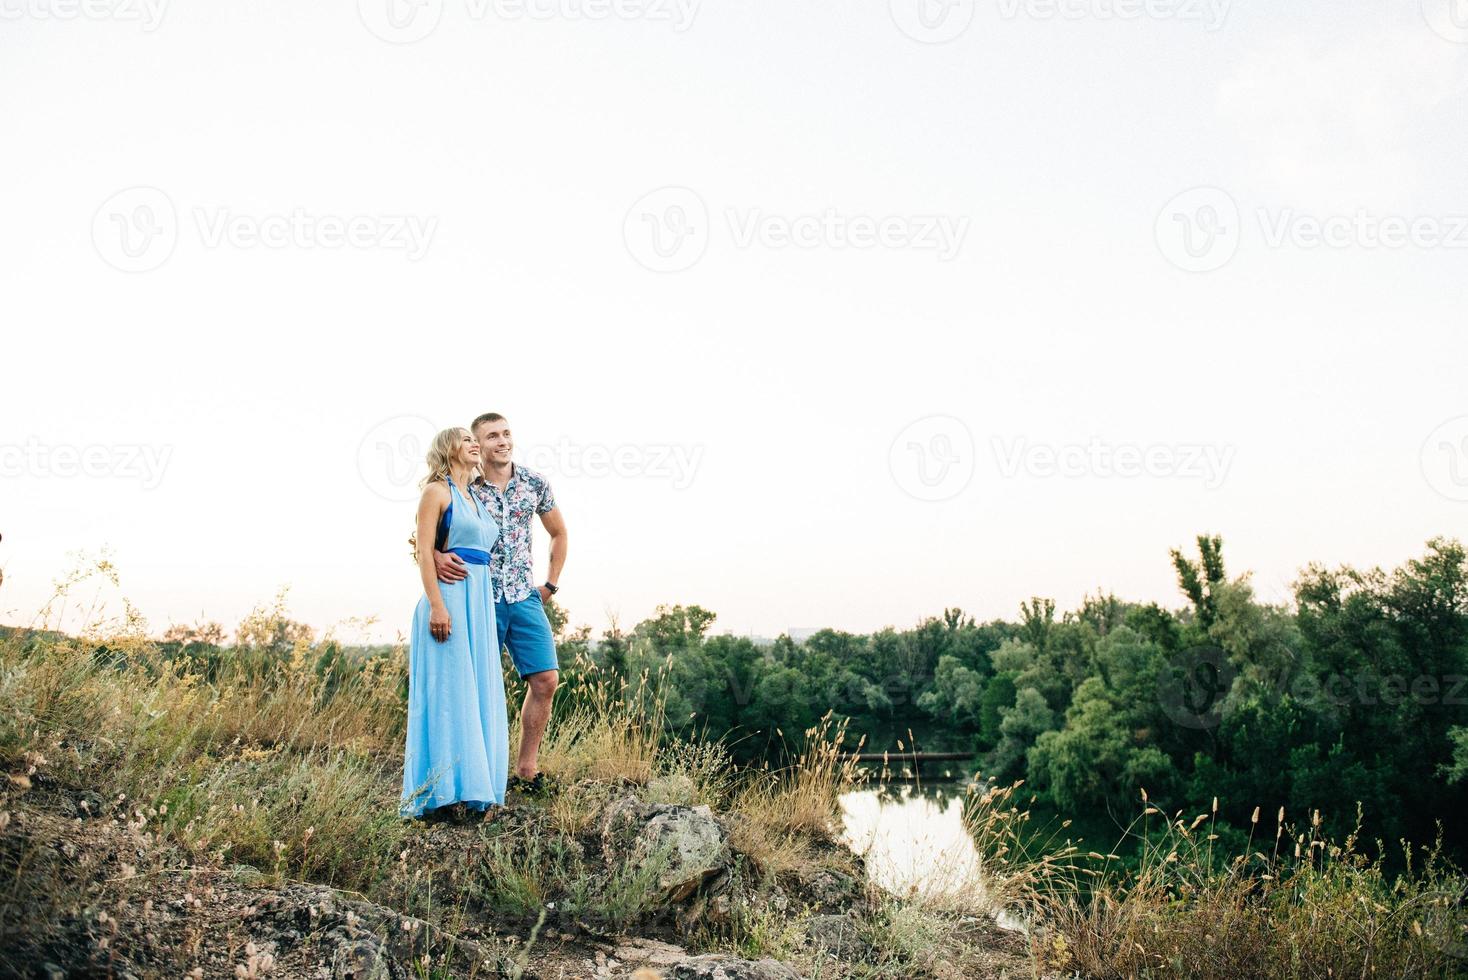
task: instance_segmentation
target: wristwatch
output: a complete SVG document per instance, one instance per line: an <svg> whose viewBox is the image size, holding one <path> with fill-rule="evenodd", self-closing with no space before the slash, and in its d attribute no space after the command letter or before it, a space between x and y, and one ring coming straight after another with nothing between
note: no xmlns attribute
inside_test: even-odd
<svg viewBox="0 0 1468 980"><path fill-rule="evenodd" d="M547 581L543 586L553 595L558 592L558 586L555 585Z"/></svg>

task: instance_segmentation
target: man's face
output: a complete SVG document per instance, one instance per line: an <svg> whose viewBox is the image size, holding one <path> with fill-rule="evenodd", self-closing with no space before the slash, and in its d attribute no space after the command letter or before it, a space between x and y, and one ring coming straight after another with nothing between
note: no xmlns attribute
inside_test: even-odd
<svg viewBox="0 0 1468 980"><path fill-rule="evenodd" d="M513 445L509 423L503 420L482 423L478 426L477 437L481 453L481 460L486 464L506 464L510 462Z"/></svg>

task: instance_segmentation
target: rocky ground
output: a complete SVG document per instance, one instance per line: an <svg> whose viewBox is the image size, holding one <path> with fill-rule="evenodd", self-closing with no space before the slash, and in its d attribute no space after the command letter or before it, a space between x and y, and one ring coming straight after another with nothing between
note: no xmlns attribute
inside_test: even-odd
<svg viewBox="0 0 1468 980"><path fill-rule="evenodd" d="M198 866L149 826L148 816L92 793L56 786L37 786L0 818L0 886L7 890L0 919L0 975L38 977L251 977L397 980L410 977L477 977L756 980L869 976L1032 977L1024 938L997 928L988 917L953 918L944 937L956 953L928 957L919 968L881 952L881 896L867 884L860 859L834 840L818 841L822 858L810 872L752 876L733 843L739 815L714 813L707 807L645 802L633 785L576 786L562 792L595 791L605 800L575 839L589 868L606 869L664 854L672 856L648 887L654 891L651 911L621 931L562 909L554 899L515 914L479 900L474 877L483 874L485 849L534 838L550 817L546 803L514 799L485 822L428 824L414 831L400 859L398 877L373 898L289 878L289 872L240 865ZM745 958L729 950L705 952L715 937L740 935L731 925L758 913L799 929L796 956Z"/></svg>

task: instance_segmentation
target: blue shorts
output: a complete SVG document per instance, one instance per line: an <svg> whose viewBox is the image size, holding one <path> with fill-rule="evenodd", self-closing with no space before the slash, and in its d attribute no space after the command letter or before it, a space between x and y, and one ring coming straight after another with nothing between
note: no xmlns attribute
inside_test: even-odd
<svg viewBox="0 0 1468 980"><path fill-rule="evenodd" d="M518 602L508 603L501 598L495 602L495 611L500 647L508 649L516 670L521 678L542 671L558 669L558 661L551 628L544 610L539 590L535 588L528 597Z"/></svg>

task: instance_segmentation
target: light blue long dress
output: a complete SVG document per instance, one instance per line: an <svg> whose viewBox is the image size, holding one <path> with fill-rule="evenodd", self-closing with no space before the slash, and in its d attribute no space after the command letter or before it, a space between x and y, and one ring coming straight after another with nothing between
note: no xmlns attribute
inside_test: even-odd
<svg viewBox="0 0 1468 980"><path fill-rule="evenodd" d="M430 605L426 596L420 598L413 617L409 651L409 686L404 774L400 813L408 818L421 816L425 810L461 801L476 812L504 803L508 773L509 739L506 703L490 577L489 552L499 534L498 525L479 501L467 498L450 479L450 502L439 525L440 549L458 554L466 564L468 575L463 581L438 584L451 619L449 639L439 643L430 632Z"/></svg>

